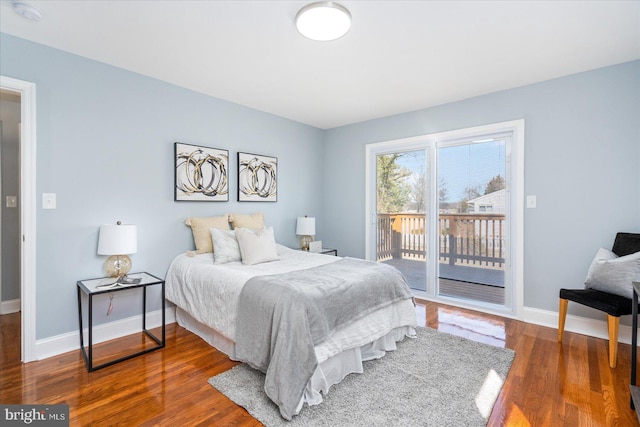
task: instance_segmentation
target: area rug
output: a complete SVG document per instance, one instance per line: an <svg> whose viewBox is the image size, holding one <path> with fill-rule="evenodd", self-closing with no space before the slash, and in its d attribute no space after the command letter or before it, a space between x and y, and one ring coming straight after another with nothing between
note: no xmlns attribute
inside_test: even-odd
<svg viewBox="0 0 640 427"><path fill-rule="evenodd" d="M514 351L483 344L427 328L417 328L417 339L406 339L398 344L398 348L381 359L364 362L364 374L351 374L340 383L332 387L320 405L306 406L290 422L281 418L277 406L271 402L264 392L264 374L243 364L209 379L209 383L247 411L267 427L286 426L439 426L485 426L515 356Z"/></svg>

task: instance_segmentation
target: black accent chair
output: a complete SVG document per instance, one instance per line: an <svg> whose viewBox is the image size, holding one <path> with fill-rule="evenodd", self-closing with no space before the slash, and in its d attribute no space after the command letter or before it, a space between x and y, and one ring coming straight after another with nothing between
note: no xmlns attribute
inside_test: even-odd
<svg viewBox="0 0 640 427"><path fill-rule="evenodd" d="M560 289L559 296L560 300L559 309L558 336L558 342L562 342L567 310L568 302L573 301L607 313L607 317L609 341L609 360L611 368L615 368L617 360L618 336L620 316L632 314L632 300L625 297L593 289ZM623 256L638 252L640 251L640 234L634 233L617 233L612 250L617 256Z"/></svg>

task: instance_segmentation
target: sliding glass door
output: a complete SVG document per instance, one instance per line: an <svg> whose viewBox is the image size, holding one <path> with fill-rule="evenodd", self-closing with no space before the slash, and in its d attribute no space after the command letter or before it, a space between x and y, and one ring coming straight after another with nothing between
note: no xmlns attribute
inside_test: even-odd
<svg viewBox="0 0 640 427"><path fill-rule="evenodd" d="M511 161L514 141L523 144L523 121L507 123L369 145L367 149L367 218L367 258L396 266L401 271L416 294L449 301L455 300L471 304L514 311L516 296L521 299L521 261L514 265L513 248L517 248L518 260L522 257L521 243L511 240L522 225L522 174L521 147L515 163ZM520 219L515 227L510 214L517 211ZM516 281L520 287L516 292L511 287Z"/></svg>
<svg viewBox="0 0 640 427"><path fill-rule="evenodd" d="M508 205L506 194L506 146L509 138L502 137L446 145L438 148L438 191L440 195L438 207L438 227L439 233L437 290L439 295L505 305L505 260L507 245L506 238Z"/></svg>

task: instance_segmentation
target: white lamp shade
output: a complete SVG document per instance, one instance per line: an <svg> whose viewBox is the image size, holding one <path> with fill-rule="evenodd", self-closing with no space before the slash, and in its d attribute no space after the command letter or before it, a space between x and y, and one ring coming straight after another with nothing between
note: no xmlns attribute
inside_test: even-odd
<svg viewBox="0 0 640 427"><path fill-rule="evenodd" d="M99 235L98 250L98 255L119 255L132 254L137 252L137 225L123 224L119 225L113 224L100 225Z"/></svg>
<svg viewBox="0 0 640 427"><path fill-rule="evenodd" d="M315 236L316 231L315 228L315 218L311 217L298 217L297 220L296 235L305 236Z"/></svg>

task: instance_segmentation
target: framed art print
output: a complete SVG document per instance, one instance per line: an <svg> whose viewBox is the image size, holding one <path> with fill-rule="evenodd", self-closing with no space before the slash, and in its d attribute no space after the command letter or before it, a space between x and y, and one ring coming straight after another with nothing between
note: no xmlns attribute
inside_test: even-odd
<svg viewBox="0 0 640 427"><path fill-rule="evenodd" d="M174 145L175 163L174 201L229 201L228 173L229 151L193 145L176 142Z"/></svg>
<svg viewBox="0 0 640 427"><path fill-rule="evenodd" d="M238 201L257 201L264 202L277 201L277 158L268 156L238 152Z"/></svg>

